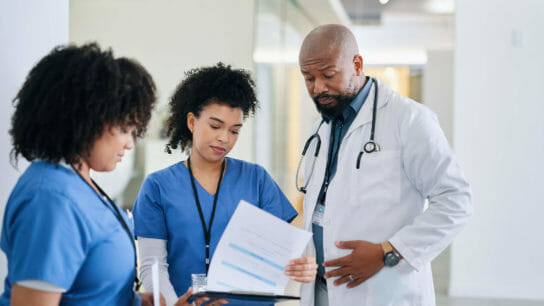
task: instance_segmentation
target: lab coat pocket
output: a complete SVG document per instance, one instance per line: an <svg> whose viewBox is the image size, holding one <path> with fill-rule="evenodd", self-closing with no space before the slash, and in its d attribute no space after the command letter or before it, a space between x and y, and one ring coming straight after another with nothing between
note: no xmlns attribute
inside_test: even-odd
<svg viewBox="0 0 544 306"><path fill-rule="evenodd" d="M367 281L370 293L367 299L367 305L390 305L394 306L417 305L424 305L422 297L423 294L418 277L418 273L413 270L405 261L401 261L396 267L385 267L374 276Z"/></svg>
<svg viewBox="0 0 544 306"><path fill-rule="evenodd" d="M349 202L353 205L381 205L384 209L388 207L399 203L400 197L401 164L400 151L396 150L390 150L388 151L380 151L372 153L364 153L361 158L359 170L354 166L352 167L353 175L348 183L353 191ZM356 161L353 161L354 165Z"/></svg>

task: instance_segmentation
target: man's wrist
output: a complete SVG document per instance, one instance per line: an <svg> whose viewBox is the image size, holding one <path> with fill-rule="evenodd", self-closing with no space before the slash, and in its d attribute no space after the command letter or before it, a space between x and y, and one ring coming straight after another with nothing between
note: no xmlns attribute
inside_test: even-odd
<svg viewBox="0 0 544 306"><path fill-rule="evenodd" d="M389 241L385 241L381 243L381 245L383 253L383 262L385 266L392 267L398 264L398 263L402 257L394 247Z"/></svg>
<svg viewBox="0 0 544 306"><path fill-rule="evenodd" d="M384 255L394 250L393 247L389 241L385 241L381 243L382 251L383 251Z"/></svg>

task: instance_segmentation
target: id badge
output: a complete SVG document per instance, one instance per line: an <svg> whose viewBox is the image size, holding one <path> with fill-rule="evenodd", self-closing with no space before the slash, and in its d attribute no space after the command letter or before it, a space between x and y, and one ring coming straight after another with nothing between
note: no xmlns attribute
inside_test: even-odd
<svg viewBox="0 0 544 306"><path fill-rule="evenodd" d="M323 204L317 204L315 209L313 213L312 219L312 223L319 226L323 227L323 218L325 207Z"/></svg>

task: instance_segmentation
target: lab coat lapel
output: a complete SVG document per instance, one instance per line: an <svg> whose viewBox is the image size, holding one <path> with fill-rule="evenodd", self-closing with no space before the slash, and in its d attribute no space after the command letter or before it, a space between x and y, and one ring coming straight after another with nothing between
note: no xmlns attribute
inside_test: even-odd
<svg viewBox="0 0 544 306"><path fill-rule="evenodd" d="M378 115L379 110L384 107L387 103L390 97L390 90L379 80L375 79L376 81L372 85L367 97L360 110L350 127L346 134L345 139L354 131L361 126L372 123L372 116L374 97L375 91L374 86L378 85L378 95L377 108L378 106L377 115Z"/></svg>

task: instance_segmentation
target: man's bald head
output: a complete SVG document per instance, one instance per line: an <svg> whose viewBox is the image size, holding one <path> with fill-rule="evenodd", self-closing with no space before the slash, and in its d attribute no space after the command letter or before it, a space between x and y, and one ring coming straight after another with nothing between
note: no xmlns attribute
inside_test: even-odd
<svg viewBox="0 0 544 306"><path fill-rule="evenodd" d="M335 54L337 56L346 56L351 59L360 52L359 51L356 40L352 32L346 26L335 24L329 24L320 26L314 29L305 37L299 55L299 60L314 56L317 53L326 53L331 55Z"/></svg>
<svg viewBox="0 0 544 306"><path fill-rule="evenodd" d="M337 117L353 99L363 86L366 80L363 71L363 59L358 53L358 47L354 36L349 29L341 25L330 24L317 27L308 34L303 42L299 56L300 69L305 79L305 84L319 111L324 115L330 117Z"/></svg>

